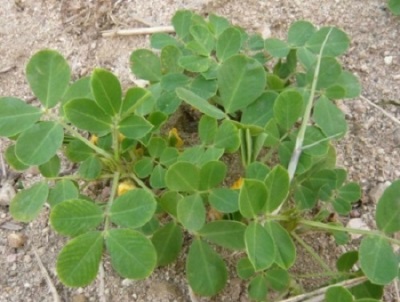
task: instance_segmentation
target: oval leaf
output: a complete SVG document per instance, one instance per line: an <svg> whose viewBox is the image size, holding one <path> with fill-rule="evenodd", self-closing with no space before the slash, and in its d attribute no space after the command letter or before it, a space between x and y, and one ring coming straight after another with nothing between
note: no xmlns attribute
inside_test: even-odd
<svg viewBox="0 0 400 302"><path fill-rule="evenodd" d="M302 116L303 110L303 99L302 95L298 92L293 90L286 90L280 94L277 98L274 104L274 115L275 119L284 129L289 130L298 119Z"/></svg>
<svg viewBox="0 0 400 302"><path fill-rule="evenodd" d="M39 122L21 134L16 141L15 153L18 159L22 162L29 165L40 165L49 161L56 153L61 146L64 138L64 134L62 126L53 122Z"/></svg>
<svg viewBox="0 0 400 302"><path fill-rule="evenodd" d="M399 261L390 244L385 238L377 236L369 236L362 239L359 251L359 257L361 268L370 281L374 284L383 285L389 284L393 279L397 277L399 268Z"/></svg>
<svg viewBox="0 0 400 302"><path fill-rule="evenodd" d="M61 167L61 163L59 157L56 155L54 155L49 161L43 164L38 167L40 172L44 177L48 177L48 178L57 176L59 172Z"/></svg>
<svg viewBox="0 0 400 302"><path fill-rule="evenodd" d="M122 92L121 85L118 79L114 74L109 71L102 69L97 68L92 74L91 79L91 86L95 101L100 108L108 115L113 116L120 113L122 102Z"/></svg>
<svg viewBox="0 0 400 302"><path fill-rule="evenodd" d="M215 252L209 245L196 237L190 247L186 263L186 270L189 283L194 292L203 296L213 296L223 289L227 280L227 269L220 255Z"/></svg>
<svg viewBox="0 0 400 302"><path fill-rule="evenodd" d="M209 195L209 203L218 211L224 213L233 213L239 210L239 192L236 190L234 190L226 188L216 188L211 191Z"/></svg>
<svg viewBox="0 0 400 302"><path fill-rule="evenodd" d="M143 189L135 189L129 191L116 199L111 207L110 213L110 217L111 221L121 226L133 228L137 228L142 226L150 220L154 214L156 209L156 201L152 195L148 192Z"/></svg>
<svg viewBox="0 0 400 302"><path fill-rule="evenodd" d="M322 46L326 38L327 38L324 48L322 52L322 56L338 56L342 54L346 51L349 46L349 40L348 36L344 32L337 28L331 27L323 27L312 35L306 43L306 47L314 53L319 54Z"/></svg>
<svg viewBox="0 0 400 302"><path fill-rule="evenodd" d="M31 187L18 192L12 200L10 204L10 212L13 218L16 220L24 222L28 222L32 220L37 217L47 199L48 193L49 192L48 185L44 182L40 182L35 184Z"/></svg>
<svg viewBox="0 0 400 302"><path fill-rule="evenodd" d="M218 185L224 180L227 171L227 167L226 166L223 162L219 161L210 161L201 167L200 172L200 190L207 190L217 186Z"/></svg>
<svg viewBox="0 0 400 302"><path fill-rule="evenodd" d="M69 241L62 249L57 259L56 270L57 268L57 275L64 284L71 287L82 287L91 283L96 277L103 251L103 240L102 233L97 231L87 233L83 234Z"/></svg>
<svg viewBox="0 0 400 302"><path fill-rule="evenodd" d="M48 202L50 205L52 207L66 200L78 198L79 194L79 192L77 187L71 180L65 179L61 179L63 180L58 181L54 187L49 191Z"/></svg>
<svg viewBox="0 0 400 302"><path fill-rule="evenodd" d="M266 212L269 213L273 212L276 209L284 202L289 192L289 185L290 183L288 171L278 164L267 176L265 180L266 187L268 192L268 196L266 206Z"/></svg>
<svg viewBox="0 0 400 302"><path fill-rule="evenodd" d="M147 134L150 132L153 127L153 125L145 119L143 117L135 115L132 115L122 120L119 125L119 129L122 134L128 138L133 139L137 139L135 140L142 138Z"/></svg>
<svg viewBox="0 0 400 302"><path fill-rule="evenodd" d="M168 265L177 259L182 248L183 238L183 233L181 228L173 222L170 222L154 233L151 240L157 252L157 264L160 266Z"/></svg>
<svg viewBox="0 0 400 302"><path fill-rule="evenodd" d="M81 129L90 131L91 132L106 132L110 130L112 123L111 117L102 110L93 100L87 99L74 99L67 102L64 106L64 111L67 118L76 126Z"/></svg>
<svg viewBox="0 0 400 302"><path fill-rule="evenodd" d="M218 221L214 221L206 224L198 233L198 234L211 242L223 247L234 250L244 250L245 246L244 239L244 234L246 227L244 224L236 221L225 221L222 220Z"/></svg>
<svg viewBox="0 0 400 302"><path fill-rule="evenodd" d="M254 218L261 213L265 205L268 196L268 192L266 187L264 183L258 180L251 180L245 179L240 191L239 198L239 208L242 215L247 218Z"/></svg>
<svg viewBox="0 0 400 302"><path fill-rule="evenodd" d="M36 53L30 60L26 68L26 75L30 86L35 95L46 108L54 107L62 98L69 84L71 73L69 65L62 55L55 51L51 50L43 50Z"/></svg>
<svg viewBox="0 0 400 302"><path fill-rule="evenodd" d="M262 275L256 275L250 282L248 286L248 293L251 298L257 301L265 301L267 296L268 291L267 284L265 277Z"/></svg>
<svg viewBox="0 0 400 302"><path fill-rule="evenodd" d="M0 100L0 136L10 137L15 135L31 127L35 123L39 120L42 114L39 109L27 104L22 100L16 98L10 97L2 97Z"/></svg>
<svg viewBox="0 0 400 302"><path fill-rule="evenodd" d="M350 291L349 291L345 288L341 286L335 286L328 288L328 289L325 294L325 301L328 302L335 302L339 301L348 302L354 302L353 297Z"/></svg>
<svg viewBox="0 0 400 302"><path fill-rule="evenodd" d="M109 231L108 231L105 238L107 249L110 253L112 266L122 277L133 279L143 279L149 276L155 268L157 261L157 253L151 241L144 235L136 231L128 229L114 229Z"/></svg>
<svg viewBox="0 0 400 302"><path fill-rule="evenodd" d="M384 192L379 200L377 205L376 216L376 220L378 228L386 233L392 233L400 231L400 194L399 196L400 188L400 180L397 180L390 185Z"/></svg>
<svg viewBox="0 0 400 302"><path fill-rule="evenodd" d="M218 69L217 75L217 79L221 97L221 103L224 107L227 113L231 113L244 108L252 103L261 95L264 90L266 82L266 77L264 68L259 62L254 59L249 58L243 55L235 55L224 61Z"/></svg>
<svg viewBox="0 0 400 302"><path fill-rule="evenodd" d="M216 46L216 52L217 58L221 61L223 61L238 53L242 45L242 41L241 34L239 30L233 27L230 27L225 30L222 33L218 38Z"/></svg>
<svg viewBox="0 0 400 302"><path fill-rule="evenodd" d="M145 49L138 49L132 53L130 59L131 65L131 69L134 74L140 78L152 82L158 82L161 78L161 65L159 57L149 50Z"/></svg>
<svg viewBox="0 0 400 302"><path fill-rule="evenodd" d="M79 199L72 199L60 203L51 210L50 221L53 228L62 235L73 236L83 233L96 228L103 220L103 210L97 205L90 201Z"/></svg>
<svg viewBox="0 0 400 302"><path fill-rule="evenodd" d="M165 178L167 187L171 190L176 191L191 192L196 190L199 188L200 178L200 172L198 168L194 164L187 162L177 162L169 167L166 173L166 177Z"/></svg>
<svg viewBox="0 0 400 302"><path fill-rule="evenodd" d="M186 196L178 202L177 207L177 215L178 219L182 224L185 228L191 231L196 231L203 227L206 219L206 212L204 204L202 199L200 195L197 194L193 195Z"/></svg>
<svg viewBox="0 0 400 302"><path fill-rule="evenodd" d="M246 228L245 235L245 239L246 251L249 258L254 267L255 271L261 271L271 266L275 259L275 247L274 242L272 238L269 234L264 227L257 223L253 222Z"/></svg>

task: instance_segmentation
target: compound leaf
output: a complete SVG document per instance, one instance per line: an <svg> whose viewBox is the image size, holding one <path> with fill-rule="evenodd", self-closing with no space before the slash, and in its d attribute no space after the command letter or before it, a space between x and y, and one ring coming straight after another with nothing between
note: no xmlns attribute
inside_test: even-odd
<svg viewBox="0 0 400 302"><path fill-rule="evenodd" d="M155 232L152 237L152 242L157 252L157 264L160 266L168 265L177 259L182 248L183 238L183 233L181 228L173 222L170 222Z"/></svg>
<svg viewBox="0 0 400 302"><path fill-rule="evenodd" d="M102 233L98 231L93 231L81 235L69 241L62 249L57 259L56 267L58 276L65 285L72 287L82 287L91 283L96 277L103 251L103 240Z"/></svg>

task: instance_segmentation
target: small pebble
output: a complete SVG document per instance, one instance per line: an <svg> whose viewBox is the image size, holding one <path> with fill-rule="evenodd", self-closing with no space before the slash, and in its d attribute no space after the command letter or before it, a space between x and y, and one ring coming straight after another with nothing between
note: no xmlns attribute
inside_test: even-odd
<svg viewBox="0 0 400 302"><path fill-rule="evenodd" d="M26 241L26 237L24 234L20 233L12 233L8 235L8 243L10 247L14 248L18 248L23 247Z"/></svg>
<svg viewBox="0 0 400 302"><path fill-rule="evenodd" d="M387 65L391 65L393 61L393 56L385 56L384 59L385 64Z"/></svg>
<svg viewBox="0 0 400 302"><path fill-rule="evenodd" d="M77 295L73 295L71 298L71 302L86 302L87 300L86 296L83 294L75 294Z"/></svg>
<svg viewBox="0 0 400 302"><path fill-rule="evenodd" d="M32 260L30 256L31 255L25 255L23 259L24 262L26 263L30 263Z"/></svg>

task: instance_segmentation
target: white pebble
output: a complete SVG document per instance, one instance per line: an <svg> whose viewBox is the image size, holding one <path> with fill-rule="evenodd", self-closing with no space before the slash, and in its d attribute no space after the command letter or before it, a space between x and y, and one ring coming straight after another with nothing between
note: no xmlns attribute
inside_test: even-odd
<svg viewBox="0 0 400 302"><path fill-rule="evenodd" d="M387 65L391 65L393 61L393 56L385 56L384 59L385 64Z"/></svg>

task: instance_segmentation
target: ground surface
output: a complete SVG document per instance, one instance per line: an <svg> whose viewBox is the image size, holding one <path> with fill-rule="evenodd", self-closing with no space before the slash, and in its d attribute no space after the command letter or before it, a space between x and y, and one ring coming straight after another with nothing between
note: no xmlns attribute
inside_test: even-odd
<svg viewBox="0 0 400 302"><path fill-rule="evenodd" d="M383 103L383 107L394 115L400 117L400 107L386 104L388 100L400 101L400 18L392 16L387 9L385 0L250 0L246 1L232 0L192 0L152 0L86 1L82 0L58 1L0 0L0 96L14 96L29 100L33 98L24 76L25 65L31 55L43 48L57 49L67 58L72 67L74 78L89 74L95 66L109 68L121 78L125 88L133 84L128 62L131 51L137 48L148 46L148 36L135 36L105 38L101 36L101 30L159 25L169 25L169 20L177 9L188 8L203 14L214 12L251 31L283 38L291 22L300 19L309 20L317 25L335 25L344 29L352 39L351 49L343 59L344 65L358 76L362 83L364 96L377 103ZM112 270L107 259L104 264L105 278L96 280L91 286L83 289L68 289L61 285L55 275L54 265L57 254L65 240L56 235L47 224L48 214L45 210L37 221L27 224L14 223L9 216L6 197L0 204L0 301L53 301L34 254L36 250L63 301L151 301L194 301L184 280L184 263L182 259L175 264L163 269L156 270L150 279L139 282L121 279ZM339 156L342 164L349 169L350 178L361 183L363 190L363 203L352 216L361 216L362 220L373 227L374 204L370 192L380 184L400 178L400 130L394 123L364 101L357 99L339 105L345 111L350 127L348 135L339 145ZM213 299L199 299L199 301L248 301L245 294L245 287L232 271L230 282L222 293ZM333 263L337 254L329 238L318 238L322 242L319 252L328 263ZM23 248L15 249L9 246L6 236L15 232L22 232L28 239ZM28 182L37 177L37 172L32 170L20 180ZM3 174L7 167L0 167L1 186L7 186L9 180L4 179ZM297 266L299 271L312 265L306 258ZM392 296L388 290L386 300L391 302ZM1 141L0 150L4 149L5 141ZM102 295L100 288L106 289ZM100 283L105 280L104 288Z"/></svg>

